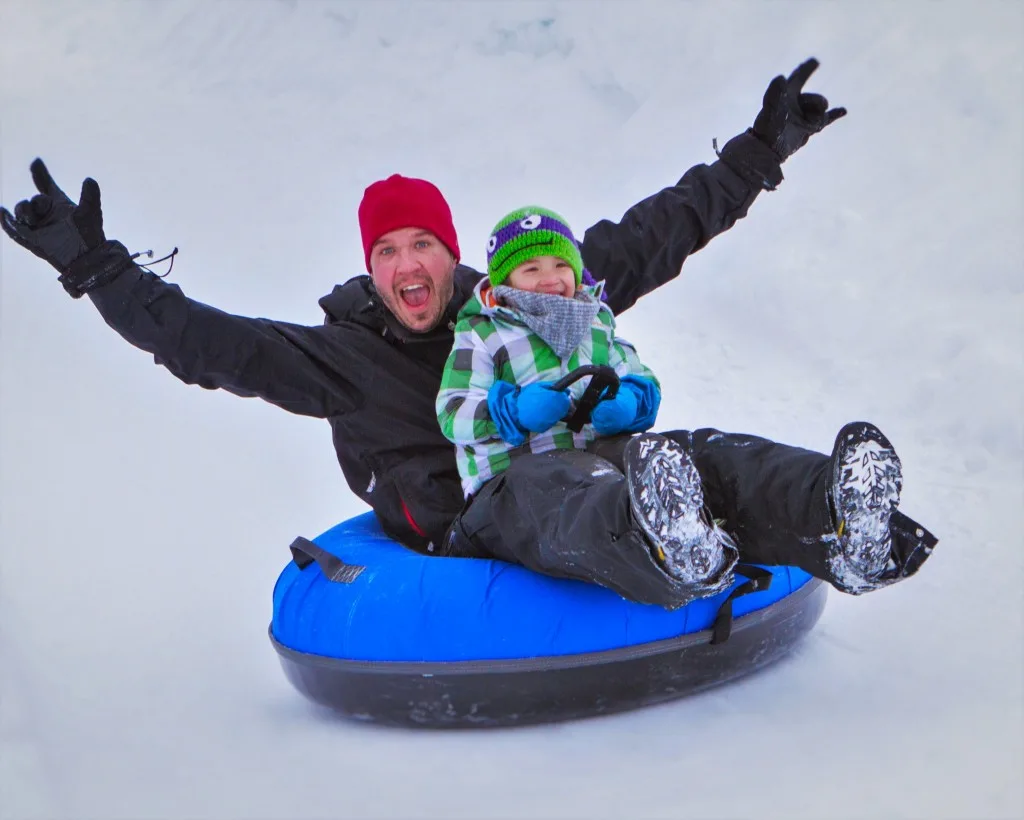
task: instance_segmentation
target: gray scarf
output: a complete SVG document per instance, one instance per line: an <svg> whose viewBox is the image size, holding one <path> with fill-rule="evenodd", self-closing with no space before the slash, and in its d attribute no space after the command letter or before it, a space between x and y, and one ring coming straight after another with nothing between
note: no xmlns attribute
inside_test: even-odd
<svg viewBox="0 0 1024 820"><path fill-rule="evenodd" d="M499 303L515 310L519 319L548 344L561 359L568 357L579 345L590 328L601 306L600 300L584 291L577 291L572 299L556 295L531 292L500 285L494 288L494 294Z"/></svg>

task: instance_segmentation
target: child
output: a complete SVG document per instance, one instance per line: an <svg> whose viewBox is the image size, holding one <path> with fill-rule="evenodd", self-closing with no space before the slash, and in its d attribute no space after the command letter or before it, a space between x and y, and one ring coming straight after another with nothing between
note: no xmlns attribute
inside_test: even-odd
<svg viewBox="0 0 1024 820"><path fill-rule="evenodd" d="M660 385L651 371L641 363L633 346L615 335L615 320L610 308L600 300L602 284L589 284L577 242L562 216L541 207L528 207L510 213L497 224L488 242L488 278L481 281L458 316L453 349L445 367L436 406L442 433L456 445L457 462L465 495L470 498L518 457L555 450L590 450L610 460L622 473L646 469L644 454L629 462L625 454L628 438L618 447L595 448L598 439L640 433L654 425L660 402ZM731 582L730 571L736 560L736 551L718 528L709 524L700 504L690 516L666 514L666 507L680 506L674 498L700 496L700 478L689 460L676 465L677 485L668 489L669 501L629 493L633 510L661 567L675 578L702 586L709 595ZM561 392L552 389L553 383L577 368L588 364L611 366L621 379L616 397L598 402L589 422L576 434L564 423L589 383L583 378ZM644 480L630 481L631 488L645 486Z"/></svg>

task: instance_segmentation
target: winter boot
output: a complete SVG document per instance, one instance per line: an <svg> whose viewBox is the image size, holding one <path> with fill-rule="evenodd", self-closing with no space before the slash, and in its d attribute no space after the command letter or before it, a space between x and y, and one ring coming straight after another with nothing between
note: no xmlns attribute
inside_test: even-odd
<svg viewBox="0 0 1024 820"><path fill-rule="evenodd" d="M833 448L830 499L836 525L836 535L827 540L827 564L832 583L842 591L857 595L887 585L882 576L891 576L895 567L892 545L891 519L899 503L902 486L902 466L893 446L877 427L867 422L851 422L839 431Z"/></svg>
<svg viewBox="0 0 1024 820"><path fill-rule="evenodd" d="M733 584L733 569L738 560L738 550L726 533L713 523L705 507L700 476L685 449L675 442L657 434L641 434L633 438L626 447L623 458L633 516L645 534L654 554L667 574L694 589L693 598L708 597L726 589Z"/></svg>

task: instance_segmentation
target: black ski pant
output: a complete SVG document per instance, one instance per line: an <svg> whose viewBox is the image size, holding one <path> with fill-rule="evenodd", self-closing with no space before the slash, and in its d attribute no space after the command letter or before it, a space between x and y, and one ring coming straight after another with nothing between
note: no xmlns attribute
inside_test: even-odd
<svg viewBox="0 0 1024 820"><path fill-rule="evenodd" d="M515 458L508 469L484 484L454 521L446 539L445 555L494 558L522 565L548 575L578 579L607 586L628 599L673 609L693 599L693 590L662 571L632 513L621 457L629 435L596 440L587 451L561 450ZM735 540L742 562L770 565L793 565L828 581L822 537L835 531L826 493L832 466L830 456L754 436L703 429L662 433L687 449L701 476L706 503L712 515Z"/></svg>

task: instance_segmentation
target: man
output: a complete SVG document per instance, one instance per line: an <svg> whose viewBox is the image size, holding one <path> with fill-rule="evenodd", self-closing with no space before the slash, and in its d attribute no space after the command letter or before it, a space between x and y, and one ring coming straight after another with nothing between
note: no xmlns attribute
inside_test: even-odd
<svg viewBox="0 0 1024 820"><path fill-rule="evenodd" d="M193 300L134 261L125 246L104 236L98 183L85 179L77 206L57 187L41 159L30 166L39 194L0 213L0 223L9 237L58 269L63 286L74 299L87 294L106 322L131 344L147 352L182 381L247 397L257 396L292 413L328 419L339 463L353 492L372 507L387 534L413 550L449 555L455 542L445 537L463 502L453 449L438 428L434 407L442 370L453 343L453 321L482 274L460 264L460 249L447 202L431 183L396 175L368 186L358 212L368 276L354 277L320 300L325 324L311 327L233 315ZM814 134L846 113L843 108L830 110L824 97L801 90L818 63L810 59L788 76L773 79L753 127L725 144L716 163L692 167L678 182L631 207L620 222L602 221L588 229L581 244L582 259L597 280L605 279L608 302L617 314L678 274L685 258L744 216L760 191L772 189L782 181L781 164Z"/></svg>

